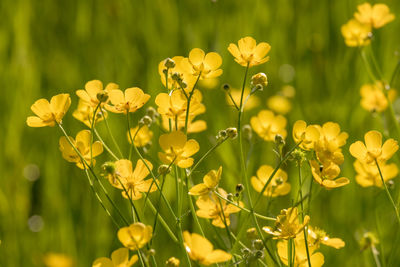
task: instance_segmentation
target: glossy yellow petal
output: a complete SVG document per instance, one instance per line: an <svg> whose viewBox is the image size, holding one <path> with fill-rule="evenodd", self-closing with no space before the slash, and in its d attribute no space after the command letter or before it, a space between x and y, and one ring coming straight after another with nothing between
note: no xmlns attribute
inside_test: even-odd
<svg viewBox="0 0 400 267"><path fill-rule="evenodd" d="M398 143L396 140L392 139L387 139L389 140L386 140L382 147L382 154L381 156L382 160L387 160L391 158L397 151L399 147Z"/></svg>
<svg viewBox="0 0 400 267"><path fill-rule="evenodd" d="M206 254L206 257L203 263L203 264L208 266L209 265L217 263L225 262L231 260L232 256L232 255L224 251L220 250L217 249L208 254Z"/></svg>
<svg viewBox="0 0 400 267"><path fill-rule="evenodd" d="M153 166L150 161L146 160L144 161L140 159L137 162L137 163L132 175L136 181L138 181L142 180L150 174L149 169L146 167L145 162L151 171L153 167Z"/></svg>
<svg viewBox="0 0 400 267"><path fill-rule="evenodd" d="M101 92L103 89L103 85L101 81L97 80L93 80L88 82L85 84L85 90L86 90L90 97L95 99L97 97L97 93Z"/></svg>
<svg viewBox="0 0 400 267"><path fill-rule="evenodd" d="M96 259L93 263L92 266L93 267L114 267L114 265L110 259L104 257Z"/></svg>
<svg viewBox="0 0 400 267"><path fill-rule="evenodd" d="M182 155L185 156L189 157L198 152L200 148L198 142L196 140L192 139L191 139L187 141L183 148L184 151Z"/></svg>
<svg viewBox="0 0 400 267"><path fill-rule="evenodd" d="M205 184L201 183L202 184L198 184L194 186L189 190L189 194L194 195L200 195L207 194L209 191L210 190Z"/></svg>
<svg viewBox="0 0 400 267"><path fill-rule="evenodd" d="M370 131L366 133L364 137L365 141L366 148L369 150L381 149L382 145L382 136L380 132L376 131Z"/></svg>
<svg viewBox="0 0 400 267"><path fill-rule="evenodd" d="M47 99L40 99L36 101L35 102L31 107L31 110L39 117L46 120L50 119L51 117L52 110L50 104Z"/></svg>
<svg viewBox="0 0 400 267"><path fill-rule="evenodd" d="M342 239L338 238L326 238L326 240L322 239L322 243L325 245L332 247L336 249L339 249L345 246L345 242Z"/></svg>
<svg viewBox="0 0 400 267"><path fill-rule="evenodd" d="M191 50L189 54L189 58L190 62L194 65L198 65L202 63L204 59L205 55L205 54L203 50L198 48L195 48Z"/></svg>
<svg viewBox="0 0 400 267"><path fill-rule="evenodd" d="M34 116L29 116L26 122L28 126L33 127L40 127L51 126L55 126L55 122L54 121L48 122L44 122L41 118Z"/></svg>
<svg viewBox="0 0 400 267"><path fill-rule="evenodd" d="M221 66L222 62L222 58L221 57L218 53L212 52L208 53L207 53L204 59L204 64L209 68L212 70L216 70L217 69ZM222 75L222 71L221 69L221 73ZM220 73L219 75L216 76L220 76Z"/></svg>
<svg viewBox="0 0 400 267"><path fill-rule="evenodd" d="M363 160L366 158L367 154L367 149L364 144L360 141L356 141L355 143L351 144L349 150L352 156L358 159Z"/></svg>
<svg viewBox="0 0 400 267"><path fill-rule="evenodd" d="M112 252L111 257L112 262L114 267L126 267L127 262L128 264L129 254L129 250L126 248L120 248Z"/></svg>
<svg viewBox="0 0 400 267"><path fill-rule="evenodd" d="M117 105L125 102L125 98L124 94L121 90L117 89L116 90L112 90L108 93L109 97L110 100L113 105Z"/></svg>

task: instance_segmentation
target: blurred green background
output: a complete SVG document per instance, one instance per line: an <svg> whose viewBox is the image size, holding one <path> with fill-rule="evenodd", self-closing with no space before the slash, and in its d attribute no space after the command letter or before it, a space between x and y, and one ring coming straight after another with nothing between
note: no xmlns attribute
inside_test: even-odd
<svg viewBox="0 0 400 267"><path fill-rule="evenodd" d="M322 188L312 201L311 224L326 230L332 236L341 238L347 243L344 249L322 248L325 258L325 266L375 266L370 251L361 252L357 241L365 231L379 232L386 259L391 255L391 267L400 265L400 250L394 243L396 226L392 209L383 191L376 189L364 189L354 182L353 159L347 151L349 143L361 139L366 130L375 129L383 131L381 119L361 109L359 91L361 85L370 81L356 49L346 47L339 29L352 15L360 1L336 0L332 1L290 0L270 1L210 0L155 0L151 1L105 0L56 1L50 0L3 0L0 4L0 79L1 83L0 112L1 129L0 134L0 266L43 266L43 255L52 252L66 254L74 259L77 266L89 266L96 257L109 256L111 251L121 246L116 237L116 230L92 194L85 176L78 168L62 159L57 142L62 133L56 128L28 128L25 123L26 117L31 115L30 105L39 98L48 98L59 93L71 93L72 107L62 123L72 137L85 126L71 117L78 101L74 91L83 88L86 82L93 79L117 83L123 88L138 86L153 95L147 106L154 105L155 94L163 91L157 68L159 62L168 56L185 55L194 47L220 53L223 58L223 73L215 90L203 90L207 113L200 117L208 122L208 132L191 135L202 144L197 159L211 146L215 135L221 129L236 125L236 111L225 102L224 92L219 90L220 84L228 82L234 87L240 87L245 69L237 64L227 50L227 46L245 36L252 36L258 41L271 43L270 62L250 70L250 75L263 71L269 76L269 86L258 96L263 100L260 107L245 114L245 123L262 108L266 108L266 98L276 93L287 83L297 89L292 110L287 117L289 127L299 118L311 123L338 122L350 136L344 150L346 159L342 167L342 174L350 178L351 184L343 188L329 191ZM400 1L384 1L398 18L382 29L378 30L372 45L386 79L390 78L397 62L400 45ZM198 182L209 169L224 166L222 186L232 192L238 180L239 169L236 140L225 144L202 164L195 175ZM256 139L257 144L249 170L249 175L253 175L260 164L274 164L272 145ZM168 237L159 229L154 242L158 259L162 262L179 250L174 244L165 249ZM110 114L110 122L120 144L127 152L126 131L123 116ZM274 201L273 215L290 205L290 197L281 197ZM128 203L122 200L119 191L108 187L125 213L129 215ZM293 169L288 179L296 185L297 177ZM109 143L104 127L100 122L98 129ZM112 159L104 152L98 163ZM153 146L149 157L156 158L157 147ZM215 232L210 228L208 238L215 241ZM396 178L394 194L397 199L399 189ZM190 228L190 221L185 221L184 229ZM167 196L173 201L173 189ZM293 168L295 164L291 163L286 168Z"/></svg>

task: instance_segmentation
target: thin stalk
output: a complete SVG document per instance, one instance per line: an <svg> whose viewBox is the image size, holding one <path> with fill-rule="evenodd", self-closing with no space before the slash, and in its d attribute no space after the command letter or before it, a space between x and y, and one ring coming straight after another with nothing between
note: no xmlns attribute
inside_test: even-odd
<svg viewBox="0 0 400 267"><path fill-rule="evenodd" d="M188 121L190 113L190 105L191 99L195 90L195 88L201 76L201 72L200 72L197 78L195 83L194 84L192 89L187 100L187 105L185 121L185 134L187 134L188 126Z"/></svg>
<svg viewBox="0 0 400 267"><path fill-rule="evenodd" d="M105 123L108 133L114 145L117 149L121 159L122 157L123 159L123 155L118 144L115 139L112 133L107 120L106 115L105 117L103 110L101 113L103 117L103 119Z"/></svg>
<svg viewBox="0 0 400 267"><path fill-rule="evenodd" d="M288 267L292 267L294 266L293 263L293 258L292 254L293 250L292 245L293 247L293 240L291 237L288 241L288 247L287 245L288 252L287 250L288 258Z"/></svg>
<svg viewBox="0 0 400 267"><path fill-rule="evenodd" d="M373 256L375 263L377 267L381 267L381 264L379 258L379 253L375 247L376 246L371 246L371 252Z"/></svg>
<svg viewBox="0 0 400 267"><path fill-rule="evenodd" d="M103 146L107 151L115 160L119 160L119 159L106 144L99 134L97 130L95 128L94 130L94 134L95 132L96 136L102 144Z"/></svg>
<svg viewBox="0 0 400 267"><path fill-rule="evenodd" d="M94 129L96 117L97 110L98 110L101 104L101 102L99 102L99 103L96 107L94 111L92 120L91 125L90 133L91 133L90 153L90 166L93 167L93 149L92 149L94 141Z"/></svg>

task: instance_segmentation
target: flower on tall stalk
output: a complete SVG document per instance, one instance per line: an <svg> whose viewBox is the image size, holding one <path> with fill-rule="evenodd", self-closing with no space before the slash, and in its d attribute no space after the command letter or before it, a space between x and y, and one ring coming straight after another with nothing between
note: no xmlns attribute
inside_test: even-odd
<svg viewBox="0 0 400 267"><path fill-rule="evenodd" d="M138 260L138 255L133 255L130 259L129 256L129 249L125 248L120 248L114 251L113 251L111 255L111 260L110 258L102 257L97 259L93 262L92 267L130 267L134 265Z"/></svg>
<svg viewBox="0 0 400 267"><path fill-rule="evenodd" d="M94 112L95 108L93 106L89 105L84 101L80 98L77 109L72 114L74 118L83 123L88 127L91 128L92 126L93 116L94 118L94 124L103 120L103 116L107 118L107 112L103 109L99 109L96 111L96 115L94 117Z"/></svg>
<svg viewBox="0 0 400 267"><path fill-rule="evenodd" d="M307 267L309 266L307 253L305 241L301 237L303 236L301 232L294 240L294 266L299 267ZM277 244L277 251L280 258L282 262L286 265L288 265L288 246L289 240L280 240ZM317 252L313 249L309 247L310 262L312 267L319 267L323 266L324 262L324 256L321 252Z"/></svg>
<svg viewBox="0 0 400 267"><path fill-rule="evenodd" d="M305 227L308 223L310 219L309 215L304 216L303 223L299 223L298 210L295 206L290 208L281 210L280 216L278 215L273 228L269 227L263 227L262 229L267 233L274 236L273 239L288 239L295 238L298 233L302 232Z"/></svg>
<svg viewBox="0 0 400 267"><path fill-rule="evenodd" d="M257 44L255 39L251 37L245 37L238 40L238 45L231 43L228 48L228 51L235 57L235 61L239 64L245 67L247 66L251 67L265 63L269 60L269 56L266 56L272 47L268 43L264 42Z"/></svg>
<svg viewBox="0 0 400 267"><path fill-rule="evenodd" d="M258 113L258 115L251 118L250 123L255 132L263 139L266 141L274 141L276 135L280 135L284 138L286 138L287 132L285 128L287 123L286 118L281 115L277 115L275 116L273 112L268 110L263 110Z"/></svg>
<svg viewBox="0 0 400 267"><path fill-rule="evenodd" d="M289 193L291 189L291 185L287 181L288 177L286 172L280 169L278 170L271 179L263 194L265 196L271 197L275 197L285 195ZM251 179L251 183L255 191L261 192L274 170L271 166L267 165L262 165L257 171L257 176L253 176Z"/></svg>
<svg viewBox="0 0 400 267"><path fill-rule="evenodd" d="M194 186L189 190L189 194L194 195L205 195L215 189L219 182L221 178L222 170L222 166L220 166L218 170L212 170L207 173L203 178L203 183L198 184Z"/></svg>
<svg viewBox="0 0 400 267"><path fill-rule="evenodd" d="M106 105L106 109L111 112L116 113L122 113L126 114L129 112L135 112L145 104L149 99L150 95L144 93L143 90L137 87L132 87L134 88L129 88L124 91L117 89L108 92L109 98L111 105L109 104Z"/></svg>
<svg viewBox="0 0 400 267"><path fill-rule="evenodd" d="M359 47L369 45L371 41L371 28L369 25L360 23L359 21L355 19L351 19L345 24L341 27L341 32L345 40L345 44L350 47Z"/></svg>
<svg viewBox="0 0 400 267"><path fill-rule="evenodd" d="M101 81L97 80L91 80L85 84L85 89L80 89L76 91L77 96L88 105L94 108L96 108L100 103L100 105L104 105L108 100L107 98L108 94L111 90L119 89L119 85L114 83L108 83L106 87L103 90L103 84Z"/></svg>
<svg viewBox="0 0 400 267"><path fill-rule="evenodd" d="M218 53L214 52L210 52L206 54L203 50L198 48L195 48L190 51L188 58L184 58L182 62L184 71L188 73L194 77L199 77L199 79L215 78L223 74L223 70L218 68L222 65L222 58Z"/></svg>
<svg viewBox="0 0 400 267"><path fill-rule="evenodd" d="M354 13L354 17L361 23L369 26L375 28L380 28L389 23L395 19L395 15L391 13L389 7L385 4L379 3L372 6L370 3L364 3L356 7L358 11Z"/></svg>
<svg viewBox="0 0 400 267"><path fill-rule="evenodd" d="M376 164L369 164L359 160L356 160L353 165L356 172L356 176L355 178L357 183L363 187L375 186L378 187L383 187L382 181L380 177L379 171L375 165ZM393 163L388 164L384 161L379 163L380 168L385 182L386 182L398 176L398 169L397 165Z"/></svg>
<svg viewBox="0 0 400 267"><path fill-rule="evenodd" d="M396 90L392 89L388 91L386 97L384 90L384 84L381 82L377 82L374 84L366 84L362 86L360 90L361 98L360 102L362 107L366 110L372 112L382 112L386 110L388 106L388 100L393 101L396 96Z"/></svg>
<svg viewBox="0 0 400 267"><path fill-rule="evenodd" d="M307 126L306 122L302 120L297 120L293 126L293 138L296 143L300 143L299 147L300 147L305 150L313 150L314 148L314 144L319 141L320 137L320 133L317 127L310 125Z"/></svg>
<svg viewBox="0 0 400 267"><path fill-rule="evenodd" d="M340 172L340 167L334 163L330 162L324 165L320 165L317 161L311 159L310 163L311 167L311 171L315 181L322 186L328 189L331 189L341 187L346 185L350 182L348 178L344 177L336 178L339 176Z"/></svg>
<svg viewBox="0 0 400 267"><path fill-rule="evenodd" d="M137 250L143 247L151 240L152 236L152 232L153 230L151 226L143 224L143 223L138 222L133 224L129 226L120 228L117 235L119 240L124 246L125 247L131 250Z"/></svg>
<svg viewBox="0 0 400 267"><path fill-rule="evenodd" d="M180 56L176 56L170 59L174 66L167 68L165 65L166 61L164 60L159 63L158 69L162 84L166 87L168 81L168 88L166 89L173 90L178 89L191 90L193 87L197 77L192 76L185 70L184 57ZM163 72L168 70L168 77L166 80L166 74ZM186 86L185 88L181 88L184 83Z"/></svg>

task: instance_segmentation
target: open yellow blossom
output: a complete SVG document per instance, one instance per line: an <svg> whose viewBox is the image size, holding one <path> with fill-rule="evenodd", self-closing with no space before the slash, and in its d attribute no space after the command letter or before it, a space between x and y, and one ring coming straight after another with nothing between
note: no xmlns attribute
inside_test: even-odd
<svg viewBox="0 0 400 267"><path fill-rule="evenodd" d="M215 194L211 193L208 195L204 195L200 196L196 203L199 209L196 212L196 216L207 219L212 219L212 224L217 227L225 228L225 222L229 227L230 223L230 214L239 212L242 209L232 204L227 204L225 200L219 198ZM218 188L218 192L222 197L227 198L227 194L222 188ZM243 206L243 203L239 202L239 206Z"/></svg>
<svg viewBox="0 0 400 267"><path fill-rule="evenodd" d="M313 160L310 161L310 162L312 174L314 178L315 181L322 186L328 189L330 189L344 186L346 185L350 182L348 178L344 177L336 178L340 175L340 170L339 166L332 162L326 165L320 165L317 161Z"/></svg>
<svg viewBox="0 0 400 267"><path fill-rule="evenodd" d="M251 95L248 99L246 103L244 103L245 99L246 100L250 93L250 89L249 88L245 88L243 98L244 110L245 111L251 110L252 109L260 105L260 100L257 96L253 95ZM227 93L226 98L226 100L228 104L234 106L234 103L231 101L234 100L236 105L238 106L240 105L241 91L240 89L232 89L231 88L230 93L232 97L233 98L231 99L229 95Z"/></svg>
<svg viewBox="0 0 400 267"><path fill-rule="evenodd" d="M103 84L101 81L97 80L93 80L88 82L85 84L85 90L81 89L76 91L77 96L88 105L93 107L94 108L95 108L99 105L100 101L98 97L101 93L106 95L112 90L119 89L119 85L118 85L114 83L108 83L105 89L103 91Z"/></svg>
<svg viewBox="0 0 400 267"><path fill-rule="evenodd" d="M180 260L174 257L169 258L166 262L166 267L179 267L180 265Z"/></svg>
<svg viewBox="0 0 400 267"><path fill-rule="evenodd" d="M204 195L215 189L215 188L218 184L220 180L222 172L222 166L220 166L218 170L212 170L207 173L203 178L203 183L198 184L194 186L189 190L189 194L194 195Z"/></svg>
<svg viewBox="0 0 400 267"><path fill-rule="evenodd" d="M315 143L314 148L316 152L318 160L324 165L329 165L330 162L333 162L338 165L343 163L344 159L341 149L341 147L345 145L348 135L346 132L341 132L339 124L331 122L326 122L322 127L316 126L320 132L320 139Z"/></svg>
<svg viewBox="0 0 400 267"><path fill-rule="evenodd" d="M187 230L183 234L184 239L184 243L186 250L189 255L190 259L197 261L201 264L208 266L217 263L225 262L231 260L232 255L222 250L218 249L214 250L213 244L208 240L200 235L195 233L190 234Z"/></svg>
<svg viewBox="0 0 400 267"><path fill-rule="evenodd" d="M239 64L245 67L247 66L251 67L265 63L269 60L269 56L266 56L272 47L268 43L264 42L257 44L255 39L251 37L245 37L238 40L238 45L231 43L228 48L228 51L235 57L235 61Z"/></svg>
<svg viewBox="0 0 400 267"><path fill-rule="evenodd" d="M395 19L395 16L391 13L390 12L389 7L385 4L380 3L372 6L371 5L370 3L364 3L362 4L357 6L358 11L356 12L355 12L354 16L360 23L365 24L374 28L380 28L387 24Z"/></svg>
<svg viewBox="0 0 400 267"><path fill-rule="evenodd" d="M294 267L309 267L308 261L307 252L305 245L304 239L300 240L296 238L294 244L295 242L294 257ZM282 262L286 265L288 265L288 240L282 240L277 243L277 248L278 254ZM324 255L320 252L316 252L309 248L310 262L312 267L319 267L323 266L324 262Z"/></svg>
<svg viewBox="0 0 400 267"><path fill-rule="evenodd" d="M357 19L352 19L349 21L341 27L341 32L345 40L345 44L350 47L354 47L363 46L369 45L371 41L370 36L371 32L371 28L369 25L360 23Z"/></svg>
<svg viewBox="0 0 400 267"><path fill-rule="evenodd" d="M88 105L84 101L80 99L78 105L77 109L72 114L74 118L80 121L90 128L92 127L92 123L94 112L95 107L94 109L92 106ZM98 109L96 113L95 119L95 123L102 121L104 119L103 116L107 117L107 111Z"/></svg>
<svg viewBox="0 0 400 267"><path fill-rule="evenodd" d="M118 89L109 91L109 98L112 105L108 104L107 103L106 107L110 112L127 114L129 112L135 112L145 104L149 99L150 95L144 93L143 90L137 87L132 87L134 88L129 88L124 91Z"/></svg>
<svg viewBox="0 0 400 267"><path fill-rule="evenodd" d="M38 116L29 116L26 121L28 126L33 127L37 127L54 126L58 123L61 123L64 116L70 107L71 101L69 94L59 94L52 97L50 102L46 99L39 99L31 106L31 110Z"/></svg>
<svg viewBox="0 0 400 267"><path fill-rule="evenodd" d="M281 95L276 95L269 97L267 101L267 107L277 113L282 114L286 114L291 110L292 106L290 101L285 97Z"/></svg>
<svg viewBox="0 0 400 267"><path fill-rule="evenodd" d="M169 118L165 115L161 115L162 122L162 126L165 130L169 131L170 127L170 122L171 124L171 129L174 129L183 130L185 126L185 122L184 118L187 117L183 114L178 117L178 122L176 125L175 119ZM188 118L187 131L188 134L192 133L196 133L204 131L207 129L207 124L205 120L198 120L194 121L194 116Z"/></svg>
<svg viewBox="0 0 400 267"><path fill-rule="evenodd" d="M392 157L399 147L398 142L393 139L387 139L382 146L382 136L380 132L374 130L367 132L364 137L365 145L362 141L357 141L350 146L350 152L352 156L363 162L368 163L372 163L376 160L379 162L386 161Z"/></svg>
<svg viewBox="0 0 400 267"><path fill-rule="evenodd" d="M195 48L190 51L188 58L184 58L182 62L184 66L185 71L192 75L192 76L197 77L200 75L199 79L214 78L219 76L223 73L222 69L219 69L222 63L222 59L220 55L216 52L212 52L205 54L204 50L197 48Z"/></svg>
<svg viewBox="0 0 400 267"><path fill-rule="evenodd" d="M314 149L314 145L320 138L320 133L317 127L316 127L312 125L307 126L306 122L302 120L297 120L293 126L293 138L296 143L300 143L300 147L305 150L312 150Z"/></svg>
<svg viewBox="0 0 400 267"><path fill-rule="evenodd" d="M157 190L157 186L155 184L153 179L144 180L150 173L144 162L140 158L137 162L135 169L133 171L132 163L130 160L122 159L115 162L115 174L119 176L119 181L115 184L113 184L116 188L123 189L122 194L124 198L131 198L133 200L137 200L142 197L142 193L153 192ZM144 160L151 170L153 167L151 162ZM129 193L129 197L126 194L125 190Z"/></svg>
<svg viewBox="0 0 400 267"><path fill-rule="evenodd" d="M74 267L76 264L72 258L64 254L56 253L47 253L43 258L43 262L45 267Z"/></svg>
<svg viewBox="0 0 400 267"><path fill-rule="evenodd" d="M291 185L287 181L287 174L284 170L279 169L275 174L266 188L263 194L264 196L275 197L285 195L289 193L291 189ZM262 165L257 171L257 176L253 176L251 179L251 183L253 187L257 192L261 192L266 183L272 174L275 169L268 165Z"/></svg>
<svg viewBox="0 0 400 267"><path fill-rule="evenodd" d="M91 149L91 132L88 130L83 130L77 133L75 140L70 136L69 138L76 148L80 153L87 164L90 164L91 156L94 158L101 154L103 151L103 147L101 141L95 141L92 145ZM70 162L76 163L77 167L84 169L84 165L79 155L78 154L68 141L66 137L62 136L59 140L59 148L62 153L63 158ZM92 159L93 166L96 163L95 159Z"/></svg>
<svg viewBox="0 0 400 267"><path fill-rule="evenodd" d="M263 110L258 113L258 115L251 118L250 123L255 132L263 139L266 141L274 141L276 135L280 135L284 138L286 138L287 132L285 128L287 123L286 118L281 115L277 115L275 116L273 112L268 110Z"/></svg>
<svg viewBox="0 0 400 267"><path fill-rule="evenodd" d="M321 244L332 247L336 249L339 249L345 246L345 242L342 239L338 238L330 238L326 233L326 232L321 229L314 227L308 226L308 236L307 240L309 244L317 249L319 246ZM304 238L305 237L303 235L302 238ZM304 244L304 239L302 240Z"/></svg>
<svg viewBox="0 0 400 267"><path fill-rule="evenodd" d="M186 88L187 90L191 90L193 87L196 80L196 77L192 76L193 75L188 74L184 68L185 66L183 62L184 61L184 57L180 56L176 56L171 59L175 64L176 65L172 68L168 68L168 89L172 90L176 89L181 88L181 85L176 81L178 80L173 78L173 75L178 75L181 80L186 84ZM165 64L165 60L164 60L159 63L158 69L162 84L166 87L166 76L164 72L162 72L166 69Z"/></svg>
<svg viewBox="0 0 400 267"><path fill-rule="evenodd" d="M133 224L129 226L120 228L117 235L120 242L127 248L131 250L137 250L141 248L147 244L150 241L152 237L152 232L153 230L151 226L143 224L143 223L138 222Z"/></svg>
<svg viewBox="0 0 400 267"><path fill-rule="evenodd" d="M143 147L147 145L151 140L153 136L153 133L146 124L139 129L139 126L137 126L133 128L130 129L130 135L129 132L127 134L128 142L131 143L131 138L129 137L132 137L135 146L138 147Z"/></svg>
<svg viewBox="0 0 400 267"><path fill-rule="evenodd" d="M356 176L356 182L360 185L364 187L374 186L379 187L383 187L382 181L378 169L374 163L369 164L361 161L360 160L356 160L353 165L357 173ZM387 164L384 162L379 162L379 166L380 168L385 182L390 180L394 178L398 175L398 169L397 165L393 163L391 164Z"/></svg>
<svg viewBox="0 0 400 267"><path fill-rule="evenodd" d="M273 239L286 239L295 238L297 234L301 232L308 223L310 219L309 215L304 216L304 219L302 224L299 223L298 210L295 206L290 208L281 210L281 213L277 217L274 228L266 227L262 227L265 232L274 236Z"/></svg>
<svg viewBox="0 0 400 267"><path fill-rule="evenodd" d="M113 251L111 255L111 259L104 257L99 258L94 261L92 265L92 267L130 267L135 264L138 260L138 255L133 255L129 260L129 249L125 248L120 248L114 251Z"/></svg>
<svg viewBox="0 0 400 267"><path fill-rule="evenodd" d="M388 101L382 89L378 87L371 84L366 84L361 87L360 92L362 98L361 101L361 106L365 109L371 112L380 112L385 111L388 105Z"/></svg>
<svg viewBox="0 0 400 267"><path fill-rule="evenodd" d="M171 164L172 162L181 168L188 168L192 166L194 161L191 157L193 154L197 153L200 148L198 142L193 139L187 140L187 136L183 132L179 131L173 131L173 132L166 134L161 135L159 139L159 143L164 152L159 152L158 155L161 160L164 164Z"/></svg>

